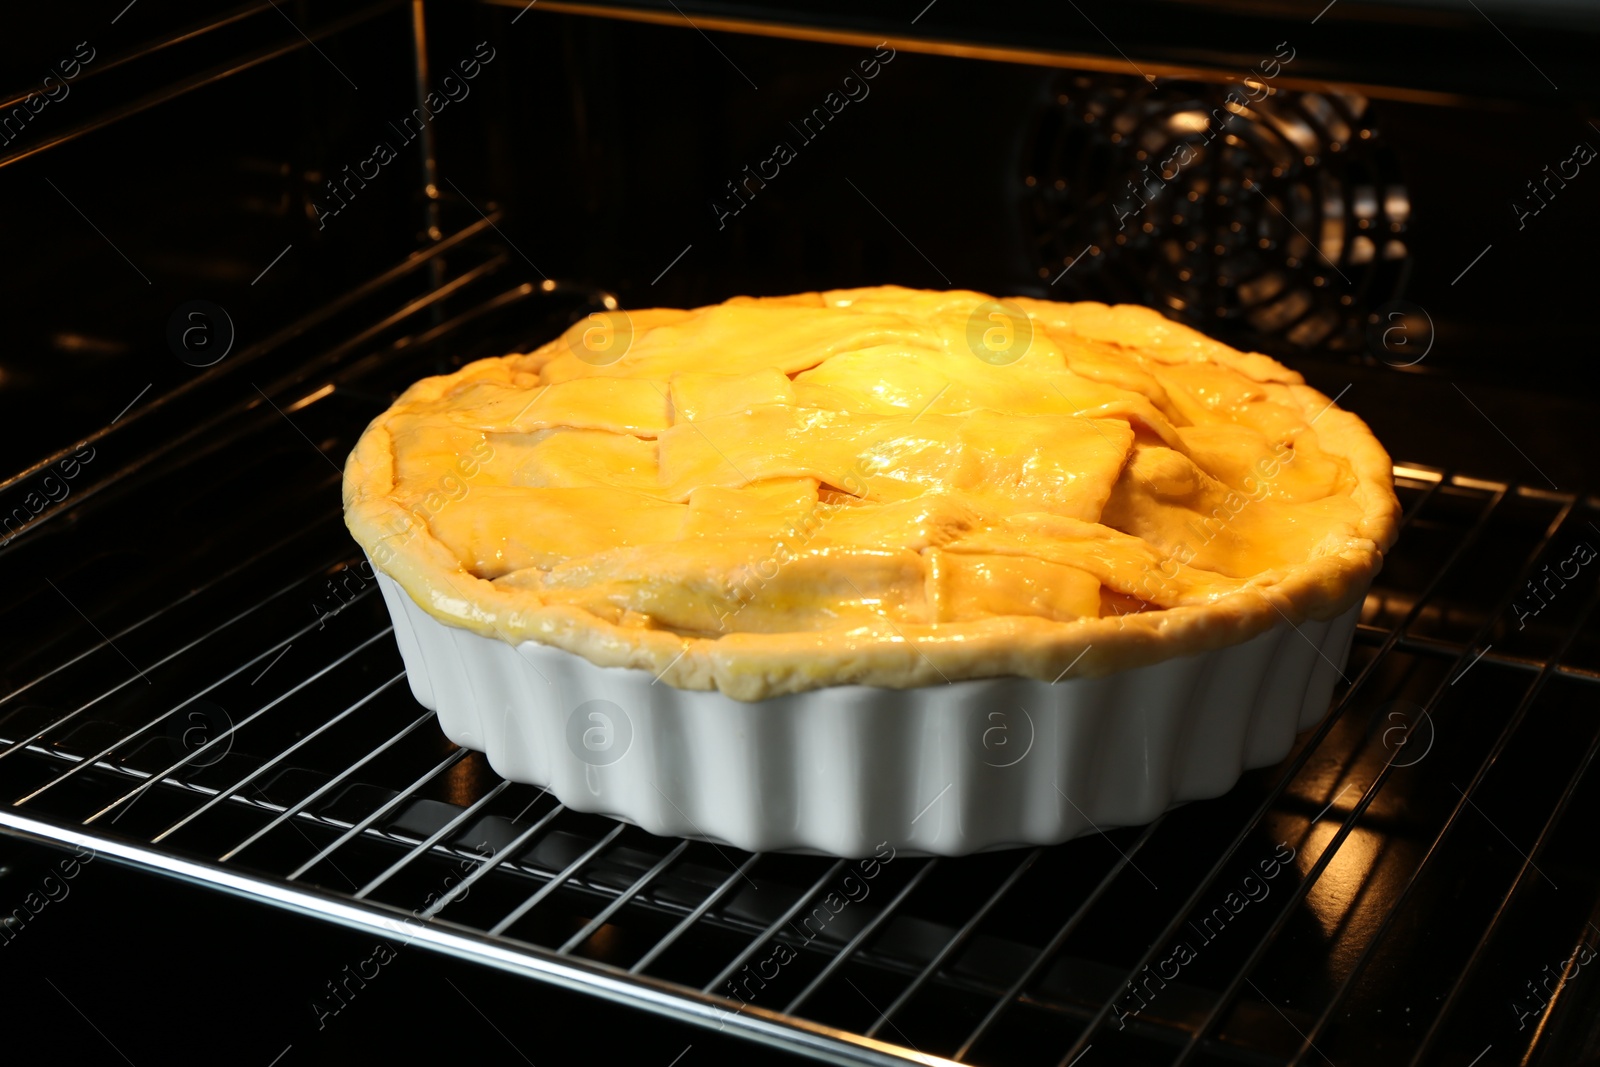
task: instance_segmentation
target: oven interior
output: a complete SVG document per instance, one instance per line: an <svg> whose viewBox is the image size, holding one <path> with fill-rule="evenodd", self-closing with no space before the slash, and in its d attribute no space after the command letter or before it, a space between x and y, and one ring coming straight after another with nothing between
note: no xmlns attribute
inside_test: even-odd
<svg viewBox="0 0 1600 1067"><path fill-rule="evenodd" d="M0 183L10 192L9 352L0 359L5 589L0 715L1 939L52 960L42 882L75 848L157 877L204 911L231 897L300 917L288 928L432 949L446 973L531 982L576 1017L666 1020L696 1042L840 1063L1571 1063L1595 1056L1600 987L1582 968L1600 937L1595 854L1600 640L1593 622L1600 507L1588 486L1584 239L1600 231L1577 145L1600 142L1582 51L1595 28L1556 8L1457 19L1423 7L1313 11L1175 3L1087 17L1022 5L1000 20L948 1L916 11L417 2L195 4L42 15L0 50L20 80L0 115ZM590 311L880 283L1150 304L1242 347L1270 352L1369 422L1393 454L1406 526L1370 597L1332 710L1280 766L1248 773L1228 795L1052 848L885 863L872 891L810 940L795 929L844 875L841 862L663 839L500 780L478 754L453 747L409 694L375 584L339 520L339 468L362 428L414 379L543 342ZM294 1022L261 1021L260 1047L313 1043L353 995L348 976L297 975ZM526 1025L487 991L489 1027ZM432 121L405 124L433 91Z"/></svg>

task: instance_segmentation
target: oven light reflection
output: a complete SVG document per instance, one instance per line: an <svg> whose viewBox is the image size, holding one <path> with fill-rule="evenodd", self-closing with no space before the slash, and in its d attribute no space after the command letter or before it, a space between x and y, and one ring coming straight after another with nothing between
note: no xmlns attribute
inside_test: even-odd
<svg viewBox="0 0 1600 1067"><path fill-rule="evenodd" d="M605 923L595 930L585 942L585 955L598 960L607 962L614 961L621 942L621 931L614 923Z"/></svg>
<svg viewBox="0 0 1600 1067"><path fill-rule="evenodd" d="M1428 469L1396 464L1393 469L1394 477L1427 482L1439 482L1442 478L1442 472Z"/></svg>
<svg viewBox="0 0 1600 1067"><path fill-rule="evenodd" d="M471 806L482 794L481 772L477 760L469 757L454 764L443 775L443 790L447 802L463 807Z"/></svg>
<svg viewBox="0 0 1600 1067"><path fill-rule="evenodd" d="M333 393L336 388L332 383L325 385L287 406L284 411L290 415Z"/></svg>
<svg viewBox="0 0 1600 1067"><path fill-rule="evenodd" d="M1347 836L1306 897L1305 904L1329 937L1333 936L1347 921L1381 853L1383 836L1358 826ZM1336 809L1331 809L1325 817L1312 826L1294 861L1301 876L1305 877L1320 858L1346 817Z"/></svg>

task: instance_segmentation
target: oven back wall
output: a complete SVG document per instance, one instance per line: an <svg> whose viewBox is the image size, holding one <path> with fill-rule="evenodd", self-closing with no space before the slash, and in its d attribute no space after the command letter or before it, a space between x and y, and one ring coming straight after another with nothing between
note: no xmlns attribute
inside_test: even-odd
<svg viewBox="0 0 1600 1067"><path fill-rule="evenodd" d="M0 99L20 99L0 114L0 243L7 257L0 309L7 336L0 360L0 469L11 474L110 423L137 395L143 405L197 377L227 339L221 321L208 321L179 348L168 337L176 315L191 301L208 301L231 319L234 356L417 248L422 236L420 149L386 130L414 106L409 4L320 0L272 5L135 4L113 25L118 5L37 5L6 13L0 35ZM323 221L313 206L333 204L329 180L350 181L345 167L359 168L385 136L400 154L371 181L351 180L346 209ZM199 27L214 27L162 48L153 47Z"/></svg>
<svg viewBox="0 0 1600 1067"><path fill-rule="evenodd" d="M1600 146L1583 97L1533 107L1493 99L1429 105L1339 92L1371 137L1331 148L1338 124L1308 125L1312 152L1268 199L1238 184L1274 116L1235 115L1239 146L1210 173L1186 175L1140 216L1155 231L1118 246L1117 214L1170 150L1171 138L1142 152L1111 125L1137 111L1142 79L897 52L885 63L874 50L543 13L536 7L512 26L516 10L480 7L438 24L433 52L448 56L488 37L510 57L491 83L496 96L466 124L440 130L442 168L477 203L505 206L504 234L546 275L573 275L618 290L625 306L698 305L734 295L888 283L1150 304L1234 344L1284 358L1331 396L1352 385L1344 402L1368 418L1397 455L1442 464L1472 463L1503 477L1570 484L1585 473L1573 429L1598 415L1591 390L1573 388L1587 368L1585 308L1595 276L1581 251L1600 239L1600 198L1584 196L1580 145ZM1324 302L1341 317L1330 333L1301 335L1251 320L1247 275L1228 277L1229 264L1253 255L1260 276L1279 269L1299 251L1302 261L1282 271L1296 288ZM1536 214L1528 182L1547 179L1543 165L1578 171ZM1220 103L1228 87L1161 81L1164 97ZM1309 116L1323 101L1289 92L1285 110ZM1097 95L1124 103L1089 120L1083 102ZM1180 276L1191 269L1212 279L1199 293ZM1531 465L1506 446L1496 426L1534 458ZM1237 182L1229 204L1214 203L1226 180ZM1250 238L1257 229L1274 239L1265 252Z"/></svg>

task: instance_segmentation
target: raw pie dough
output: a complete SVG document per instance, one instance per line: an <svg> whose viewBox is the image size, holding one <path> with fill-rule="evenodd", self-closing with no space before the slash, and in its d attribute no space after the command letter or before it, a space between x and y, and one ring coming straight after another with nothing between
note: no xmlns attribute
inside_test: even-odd
<svg viewBox="0 0 1600 1067"><path fill-rule="evenodd" d="M365 430L344 470L345 521L369 557L436 619L489 637L556 645L602 666L641 668L682 689L716 689L744 701L843 683L906 688L978 677L1096 675L1243 641L1279 623L1335 617L1363 596L1397 532L1391 461L1364 424L1265 355L1240 353L1142 307L1047 301L887 287L732 300L697 310L654 309L587 319L535 352L482 360L415 384ZM595 328L616 358L594 355Z"/></svg>

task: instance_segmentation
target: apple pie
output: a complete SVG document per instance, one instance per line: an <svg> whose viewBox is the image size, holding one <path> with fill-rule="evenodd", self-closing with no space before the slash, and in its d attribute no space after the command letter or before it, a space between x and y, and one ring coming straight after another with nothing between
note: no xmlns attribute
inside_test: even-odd
<svg viewBox="0 0 1600 1067"><path fill-rule="evenodd" d="M1099 676L1244 642L1278 624L1335 619L1362 599L1397 531L1390 459L1365 425L1270 357L1239 352L1145 308L881 287L730 300L707 308L598 312L534 352L484 360L414 384L365 430L345 467L345 521L374 564L435 620L511 644L553 645L601 667L639 668L678 690L716 690L743 702L844 684L903 689L977 678Z"/></svg>

